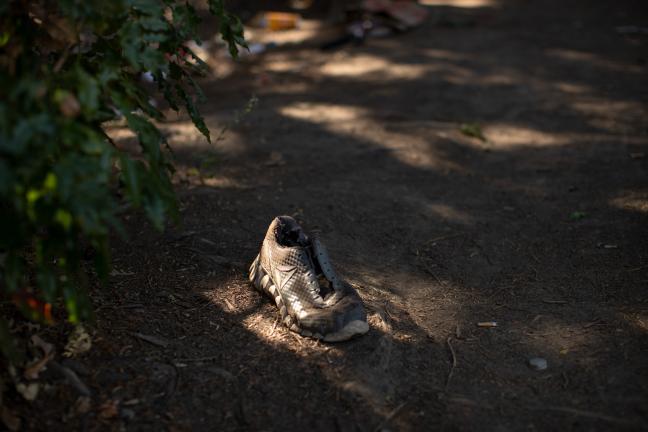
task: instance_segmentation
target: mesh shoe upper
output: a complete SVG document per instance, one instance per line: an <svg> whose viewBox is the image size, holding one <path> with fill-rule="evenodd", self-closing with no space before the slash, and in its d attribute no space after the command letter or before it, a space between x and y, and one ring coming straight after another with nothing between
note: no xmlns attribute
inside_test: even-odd
<svg viewBox="0 0 648 432"><path fill-rule="evenodd" d="M337 332L352 321L366 321L366 316L361 299L350 285L338 277L329 261L326 251L318 239L310 239L294 219L288 216L279 216L273 221L266 234L259 257L260 264L271 277L280 294L289 313L301 329L324 335Z"/></svg>

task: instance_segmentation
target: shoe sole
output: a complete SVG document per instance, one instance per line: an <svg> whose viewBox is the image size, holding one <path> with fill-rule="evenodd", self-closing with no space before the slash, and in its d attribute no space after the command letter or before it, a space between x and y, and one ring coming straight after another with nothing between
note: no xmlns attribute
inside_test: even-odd
<svg viewBox="0 0 648 432"><path fill-rule="evenodd" d="M313 333L307 330L301 329L291 315L289 315L281 293L275 284L270 275L262 266L259 261L258 254L249 269L249 280L259 292L268 296L273 299L280 313L281 319L284 325L290 330L303 336L328 342L339 342L348 340L355 336L361 335L367 332L369 328L368 324L364 321L352 321L336 332L323 335L319 333Z"/></svg>

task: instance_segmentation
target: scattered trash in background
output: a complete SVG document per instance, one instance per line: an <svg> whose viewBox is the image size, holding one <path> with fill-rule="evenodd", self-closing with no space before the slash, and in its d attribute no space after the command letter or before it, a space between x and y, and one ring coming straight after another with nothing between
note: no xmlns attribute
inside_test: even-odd
<svg viewBox="0 0 648 432"><path fill-rule="evenodd" d="M278 31L289 30L297 28L301 19L301 16L295 13L281 12L261 12L252 19L251 24L256 27L270 30L271 31Z"/></svg>
<svg viewBox="0 0 648 432"><path fill-rule="evenodd" d="M331 8L328 19L306 19L314 1L304 0L294 0L289 3L293 12L281 11L260 11L247 21L246 35L250 43L248 51L242 52L243 56L248 55L260 55L268 50L289 44L295 44L295 39L285 37L292 32L304 32L304 38L319 40L318 45L323 50L334 49L350 43L362 43L365 39L387 37L410 30L422 24L429 15L427 8L414 1L371 0L348 2Z"/></svg>
<svg viewBox="0 0 648 432"><path fill-rule="evenodd" d="M428 15L428 10L414 1L369 0L365 0L358 6L347 9L346 14L347 27L346 34L336 39L323 44L321 48L325 50L334 49L349 43L361 43L367 38L385 37L397 33L402 33L418 26L424 22Z"/></svg>

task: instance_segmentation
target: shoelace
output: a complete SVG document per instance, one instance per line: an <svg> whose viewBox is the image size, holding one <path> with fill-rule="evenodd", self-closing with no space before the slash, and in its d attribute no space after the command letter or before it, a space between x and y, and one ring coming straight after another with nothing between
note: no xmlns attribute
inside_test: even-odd
<svg viewBox="0 0 648 432"><path fill-rule="evenodd" d="M317 276L314 272L315 267L314 262L313 254L311 250L311 245L304 247L309 266L308 267L307 275L308 281L308 288L312 295L317 299L323 301Z"/></svg>

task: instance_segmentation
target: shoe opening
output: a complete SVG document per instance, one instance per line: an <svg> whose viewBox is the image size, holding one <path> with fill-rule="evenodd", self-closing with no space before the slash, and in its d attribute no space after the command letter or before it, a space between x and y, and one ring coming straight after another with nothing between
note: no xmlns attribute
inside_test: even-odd
<svg viewBox="0 0 648 432"><path fill-rule="evenodd" d="M300 246L305 247L309 245L310 241L303 229L297 222L295 219L289 216L278 216L278 223L275 228L275 237L277 241L281 246L288 247Z"/></svg>
<svg viewBox="0 0 648 432"><path fill-rule="evenodd" d="M330 296L334 294L334 289L330 281L325 277L323 273L318 273L318 282L320 289L319 294L325 302Z"/></svg>
<svg viewBox="0 0 648 432"><path fill-rule="evenodd" d="M286 247L292 247L299 246L305 248L314 272L318 280L319 290L319 294L324 300L334 293L334 289L332 283L327 279L322 270L320 262L315 256L313 249L313 245L309 237L295 219L289 216L279 216L277 224L275 228L275 238L280 245Z"/></svg>

